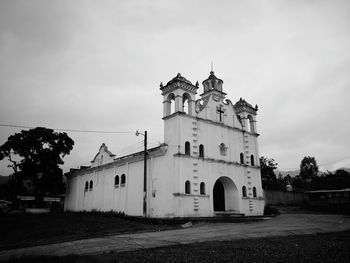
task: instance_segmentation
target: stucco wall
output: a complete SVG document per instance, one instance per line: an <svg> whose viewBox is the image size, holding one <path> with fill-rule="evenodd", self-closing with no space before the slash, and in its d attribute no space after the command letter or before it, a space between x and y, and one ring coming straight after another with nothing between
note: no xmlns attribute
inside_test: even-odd
<svg viewBox="0 0 350 263"><path fill-rule="evenodd" d="M210 216L214 215L214 199L213 192L214 186L217 181L221 182L225 191L225 209L230 212L242 213L248 215L262 215L264 206L259 163L258 135L254 132L248 132L247 127L243 127L236 113L235 107L229 100L225 99L225 93L221 93L221 85L219 90L212 89L201 95L201 99L195 102L195 97L198 86L193 86L179 74L165 86L161 85L164 107L164 141L167 146L166 152L156 155L149 154L148 165L147 192L148 216L155 217ZM143 215L143 156L129 157L124 160L111 160L112 154L108 151L106 146L102 145L92 164L93 168L80 171L70 177L68 183L66 203L66 209L76 211L109 211L124 212L129 215ZM244 124L247 120L247 114L253 114L253 124L256 128L255 117L257 108L242 108L238 111ZM114 177L124 173L127 179L125 186L114 187ZM93 180L94 185L93 189L84 190L84 182ZM183 101L189 101L189 109L187 113L183 112ZM190 181L190 193L185 192L185 181ZM175 99L175 113L170 114L171 103ZM185 152L185 142L190 142L190 153ZM204 145L204 156L199 156L199 146ZM205 193L200 193L200 186L201 182L205 183ZM109 164L101 165L98 161L103 157ZM211 72L210 84L215 79L222 84ZM247 190L247 195L243 196L242 189L244 185ZM244 159L242 164L240 158L240 153L244 153ZM255 157L253 166L251 162L251 156ZM252 195L255 186L257 195ZM245 101L240 100L242 105L247 105Z"/></svg>
<svg viewBox="0 0 350 263"><path fill-rule="evenodd" d="M120 165L107 165L97 168L80 172L75 176L67 180L69 185L66 198L65 209L71 211L107 211L124 212L130 215L142 215L143 177L143 162L139 161L128 163ZM114 179L116 175L122 176L122 174L126 174L126 181L125 185L118 184L118 187L114 185ZM86 190L84 188L86 180L87 182L93 181L93 188Z"/></svg>

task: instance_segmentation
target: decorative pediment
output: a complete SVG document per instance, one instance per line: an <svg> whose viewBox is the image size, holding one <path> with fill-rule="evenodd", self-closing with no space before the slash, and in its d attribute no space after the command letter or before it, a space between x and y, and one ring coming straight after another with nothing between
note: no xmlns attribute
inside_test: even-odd
<svg viewBox="0 0 350 263"><path fill-rule="evenodd" d="M240 99L234 106L234 110L235 108L236 113L245 112L247 112L256 115L257 110L258 112L258 107L257 105L254 107L243 99L241 97Z"/></svg>
<svg viewBox="0 0 350 263"><path fill-rule="evenodd" d="M187 91L194 93L196 93L198 86L193 85L190 81L183 77L182 77L180 73L178 73L176 77L169 81L164 87L162 83L161 82L160 89L161 90L163 95L172 91L176 89L180 88Z"/></svg>
<svg viewBox="0 0 350 263"><path fill-rule="evenodd" d="M200 99L196 101L195 108L195 109L197 113L201 111L205 108L209 101L209 97L205 97L205 98Z"/></svg>
<svg viewBox="0 0 350 263"><path fill-rule="evenodd" d="M96 166L111 162L112 162L115 156L115 154L114 154L108 150L108 147L103 143L100 147L98 152L95 156L93 160L91 162L93 166Z"/></svg>

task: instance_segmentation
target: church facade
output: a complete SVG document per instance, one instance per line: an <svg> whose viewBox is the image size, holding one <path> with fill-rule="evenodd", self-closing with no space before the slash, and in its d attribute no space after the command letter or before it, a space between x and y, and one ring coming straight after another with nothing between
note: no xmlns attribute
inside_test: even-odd
<svg viewBox="0 0 350 263"><path fill-rule="evenodd" d="M164 143L147 151L147 173L146 187L144 187L144 153L140 152L118 158L108 150L107 146L103 144L89 166L71 170L67 175L67 188L65 204L65 211L106 211L122 212L131 216L143 216L159 218L188 217L208 217L226 214L240 214L248 216L263 215L264 203L259 162L258 137L256 119L258 109L241 98L234 104L228 99L222 89L223 81L215 76L212 70L209 77L203 81L204 92L196 99L199 83L193 84L179 74L165 85L161 84L160 88L163 99Z"/></svg>

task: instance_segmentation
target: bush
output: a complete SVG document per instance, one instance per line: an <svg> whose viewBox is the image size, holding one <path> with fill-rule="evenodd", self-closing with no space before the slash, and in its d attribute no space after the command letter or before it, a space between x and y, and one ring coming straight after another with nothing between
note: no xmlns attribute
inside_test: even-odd
<svg viewBox="0 0 350 263"><path fill-rule="evenodd" d="M264 215L267 216L275 216L280 214L280 212L276 209L270 206L266 205L264 208Z"/></svg>

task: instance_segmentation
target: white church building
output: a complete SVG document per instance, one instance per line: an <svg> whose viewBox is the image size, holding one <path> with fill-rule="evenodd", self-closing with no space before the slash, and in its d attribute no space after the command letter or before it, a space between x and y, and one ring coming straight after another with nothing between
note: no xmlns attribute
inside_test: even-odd
<svg viewBox="0 0 350 263"><path fill-rule="evenodd" d="M139 152L125 156L117 157L108 150L107 146L103 144L89 166L83 166L78 169L72 169L67 174L67 189L65 203L65 211L106 211L121 212L131 216L144 216L156 218L195 217L209 217L226 214L240 214L248 216L263 215L264 203L259 163L258 136L256 122L257 108L240 98L234 105L222 90L223 81L215 76L212 70L209 77L203 81L204 92L196 98L199 87L198 81L195 85L179 74L165 85L161 84L160 88L163 99L164 143L157 147L148 149L147 156L146 187L144 189L144 152Z"/></svg>

